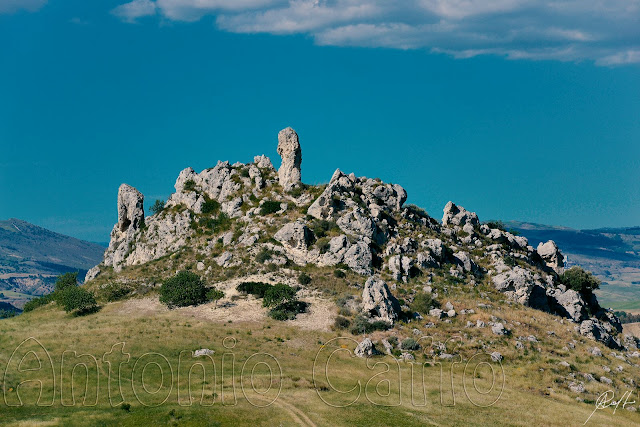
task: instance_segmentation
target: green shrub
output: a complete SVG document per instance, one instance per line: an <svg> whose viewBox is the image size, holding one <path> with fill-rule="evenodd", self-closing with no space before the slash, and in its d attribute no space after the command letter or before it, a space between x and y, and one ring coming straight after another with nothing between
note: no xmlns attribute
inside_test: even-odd
<svg viewBox="0 0 640 427"><path fill-rule="evenodd" d="M336 278L344 278L346 277L346 273L342 270L338 269L335 269L333 273Z"/></svg>
<svg viewBox="0 0 640 427"><path fill-rule="evenodd" d="M181 307L201 304L206 302L206 294L207 290L203 281L197 274L187 271L181 271L174 276L164 281L160 289L160 301L170 307Z"/></svg>
<svg viewBox="0 0 640 427"><path fill-rule="evenodd" d="M97 303L93 294L85 289L84 288L75 286L76 287L68 287L57 293L56 298L56 302L61 305L66 312L73 312L77 315L82 315L97 311Z"/></svg>
<svg viewBox="0 0 640 427"><path fill-rule="evenodd" d="M183 187L184 191L195 191L196 189L196 184L194 180L190 179L185 182Z"/></svg>
<svg viewBox="0 0 640 427"><path fill-rule="evenodd" d="M268 315L273 319L282 321L287 320L293 320L298 314L306 312L308 304L304 302L296 300L292 300L279 304L269 311Z"/></svg>
<svg viewBox="0 0 640 427"><path fill-rule="evenodd" d="M401 348L404 350L408 350L413 351L418 350L420 347L419 343L414 339L412 338L408 338L404 340L403 340L401 344Z"/></svg>
<svg viewBox="0 0 640 427"><path fill-rule="evenodd" d="M118 301L123 299L130 294L133 290L130 286L125 284L115 282L113 283L108 283L105 287L101 289L100 294L104 299L110 302Z"/></svg>
<svg viewBox="0 0 640 427"><path fill-rule="evenodd" d="M240 292L253 295L258 298L263 298L267 290L273 286L273 285L267 283L261 282L245 282L238 285L236 289Z"/></svg>
<svg viewBox="0 0 640 427"><path fill-rule="evenodd" d="M211 214L213 215L218 214L219 211L221 206L219 202L213 199L211 199L207 197L205 197L205 201L202 206L201 210L203 215L204 214L208 214L207 215Z"/></svg>
<svg viewBox="0 0 640 427"><path fill-rule="evenodd" d="M32 311L37 308L48 304L54 300L53 294L43 295L44 296L37 297L29 301L25 304L23 308L23 312L28 312Z"/></svg>
<svg viewBox="0 0 640 427"><path fill-rule="evenodd" d="M216 288L212 288L206 291L206 300L209 301L214 301L216 306L217 306L217 301L223 298L225 294L224 293L223 291L219 290Z"/></svg>
<svg viewBox="0 0 640 427"><path fill-rule="evenodd" d="M256 261L262 264L268 260L270 260L272 256L272 251L268 250L268 249L263 247L260 251L256 256Z"/></svg>
<svg viewBox="0 0 640 427"><path fill-rule="evenodd" d="M560 282L569 288L585 295L590 295L593 290L599 289L600 285L600 281L594 276L590 272L586 271L580 267L574 266L564 272L560 277Z"/></svg>
<svg viewBox="0 0 640 427"><path fill-rule="evenodd" d="M319 239L325 237L330 231L334 230L338 230L339 228L336 222L333 221L316 219L310 224L310 227L313 232L315 237Z"/></svg>
<svg viewBox="0 0 640 427"><path fill-rule="evenodd" d="M323 237L316 240L315 244L318 249L321 254L327 253L330 248L330 239L327 237Z"/></svg>
<svg viewBox="0 0 640 427"><path fill-rule="evenodd" d="M263 301L263 306L268 307L273 307L287 303L295 300L295 297L297 290L285 284L279 283L265 290Z"/></svg>
<svg viewBox="0 0 640 427"><path fill-rule="evenodd" d="M376 321L371 321L362 315L358 315L354 320L350 332L355 335L366 333L370 333L377 330L387 330L392 326L388 323L380 320Z"/></svg>
<svg viewBox="0 0 640 427"><path fill-rule="evenodd" d="M58 276L55 283L55 292L60 292L70 287L77 287L78 282L77 281L78 272L69 272Z"/></svg>
<svg viewBox="0 0 640 427"><path fill-rule="evenodd" d="M302 285L305 286L311 283L312 279L309 275L303 272L303 273L300 274L298 278L298 282Z"/></svg>
<svg viewBox="0 0 640 427"><path fill-rule="evenodd" d="M261 205L260 210L260 214L264 216L278 212L281 209L280 202L268 200L267 200Z"/></svg>
<svg viewBox="0 0 640 427"><path fill-rule="evenodd" d="M216 233L229 230L231 227L231 220L226 213L221 212L217 216L206 218L200 218L197 224L198 225L210 230L211 233Z"/></svg>
<svg viewBox="0 0 640 427"><path fill-rule="evenodd" d="M335 319L334 324L334 328L338 330L348 329L351 325L351 321L350 320L346 318L341 316L337 316Z"/></svg>
<svg viewBox="0 0 640 427"><path fill-rule="evenodd" d="M165 206L165 202L161 200L157 199L154 203L150 208L151 213L155 215L156 215L160 213L164 210Z"/></svg>
<svg viewBox="0 0 640 427"><path fill-rule="evenodd" d="M1 309L0 312L0 319L5 319L17 316L18 314L19 313L15 310L5 309Z"/></svg>
<svg viewBox="0 0 640 427"><path fill-rule="evenodd" d="M387 339L387 340L392 346L397 347L399 342L397 336L389 336Z"/></svg>
<svg viewBox="0 0 640 427"><path fill-rule="evenodd" d="M429 310L434 307L434 301L431 295L427 293L423 292L418 292L415 296L413 301L410 306L411 310L423 314L428 314Z"/></svg>
<svg viewBox="0 0 640 427"><path fill-rule="evenodd" d="M247 168L243 168L240 172L240 176L245 178L249 178L250 176L249 169Z"/></svg>

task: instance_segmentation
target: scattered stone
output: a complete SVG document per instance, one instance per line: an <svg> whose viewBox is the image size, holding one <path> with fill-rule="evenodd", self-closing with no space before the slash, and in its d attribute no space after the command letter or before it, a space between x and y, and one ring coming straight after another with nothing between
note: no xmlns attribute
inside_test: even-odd
<svg viewBox="0 0 640 427"><path fill-rule="evenodd" d="M215 352L214 350L203 348L204 349L200 349L193 352L193 357L210 356L214 354Z"/></svg>
<svg viewBox="0 0 640 427"><path fill-rule="evenodd" d="M381 279L374 277L370 277L365 283L362 295L363 312L375 319L384 321L393 324L398 319L401 309L399 302L390 292L386 283Z"/></svg>
<svg viewBox="0 0 640 427"><path fill-rule="evenodd" d="M508 333L508 331L507 331L502 323L496 323L491 328L493 333L497 335L507 335Z"/></svg>
<svg viewBox="0 0 640 427"><path fill-rule="evenodd" d="M503 356L499 352L495 351L490 354L492 361L497 362L499 362L503 360Z"/></svg>

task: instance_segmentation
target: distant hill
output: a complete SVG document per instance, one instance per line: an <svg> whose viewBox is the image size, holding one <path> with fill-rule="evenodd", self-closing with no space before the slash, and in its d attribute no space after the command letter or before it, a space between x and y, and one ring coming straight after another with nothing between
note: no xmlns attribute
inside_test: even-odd
<svg viewBox="0 0 640 427"><path fill-rule="evenodd" d="M613 308L634 312L640 312L640 227L616 228L605 228L589 230L578 230L569 228L514 221L504 222L507 227L516 231L527 238L534 247L541 241L554 240L568 258L568 265L579 265L593 272L603 281L602 289L598 292L601 302Z"/></svg>
<svg viewBox="0 0 640 427"><path fill-rule="evenodd" d="M57 233L48 230L21 220L12 218L4 221L0 221L0 292L4 294L0 301L11 303L20 307L33 295L40 295L50 292L56 276L63 273L78 271L79 277L83 278L87 270L99 262L102 258L105 248L97 244L84 241Z"/></svg>

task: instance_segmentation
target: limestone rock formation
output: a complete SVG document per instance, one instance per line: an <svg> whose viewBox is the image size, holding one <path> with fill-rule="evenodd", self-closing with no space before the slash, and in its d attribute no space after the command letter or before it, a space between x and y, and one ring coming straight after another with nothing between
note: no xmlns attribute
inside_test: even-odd
<svg viewBox="0 0 640 427"><path fill-rule="evenodd" d="M278 172L279 182L282 187L287 191L293 188L301 183L301 149L298 136L296 132L291 127L287 127L279 132L278 137L277 153L282 157L282 162Z"/></svg>
<svg viewBox="0 0 640 427"><path fill-rule="evenodd" d="M391 293L386 283L381 279L374 277L370 277L365 283L362 295L362 300L363 312L367 314L374 320L381 320L392 324L398 319L401 309L399 302Z"/></svg>
<svg viewBox="0 0 640 427"><path fill-rule="evenodd" d="M444 209L444 214L442 220L442 225L453 225L462 227L466 224L471 224L469 225L475 226L479 225L478 217L474 212L470 212L463 208L457 205L450 201L446 205Z"/></svg>
<svg viewBox="0 0 640 427"><path fill-rule="evenodd" d="M545 262L546 266L554 270L557 274L561 274L564 270L564 256L560 251L557 245L552 239L544 243L541 242L538 246L536 250L544 262Z"/></svg>
<svg viewBox="0 0 640 427"><path fill-rule="evenodd" d="M375 347L373 343L370 338L366 338L361 342L359 343L353 353L358 357L370 357L375 355L379 355L380 353Z"/></svg>

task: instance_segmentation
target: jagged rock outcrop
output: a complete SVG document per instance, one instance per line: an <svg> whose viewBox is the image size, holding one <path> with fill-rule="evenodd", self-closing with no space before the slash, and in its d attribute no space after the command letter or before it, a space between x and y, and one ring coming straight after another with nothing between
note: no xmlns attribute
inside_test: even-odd
<svg viewBox="0 0 640 427"><path fill-rule="evenodd" d="M381 320L392 324L398 319L401 309L399 302L391 293L386 283L381 279L374 277L370 277L365 283L362 295L362 311L374 320Z"/></svg>
<svg viewBox="0 0 640 427"><path fill-rule="evenodd" d="M287 127L279 132L278 137L277 153L282 157L282 162L278 172L279 182L286 192L301 183L301 149L298 136L296 132L291 127Z"/></svg>
<svg viewBox="0 0 640 427"><path fill-rule="evenodd" d="M470 224L471 226L475 226L479 225L479 221L478 217L474 212L470 212L463 208L450 201L445 205L442 221L442 225L453 225L462 227L466 224Z"/></svg>
<svg viewBox="0 0 640 427"><path fill-rule="evenodd" d="M321 267L336 266L334 273L339 278L348 269L367 278L362 295L363 313L371 319L393 323L400 317L401 306L390 290L400 286L410 303L415 288L446 294L453 286L476 286L488 282L511 301L561 316L578 325L577 332L613 347L621 346L619 321L612 313L600 307L595 296L565 288L558 279L564 268L564 258L554 242L541 243L535 250L525 238L480 222L477 215L452 202L445 206L441 223L416 206L404 206L408 194L401 186L336 170L326 187L300 185L300 146L297 134L290 127L278 134L278 152L282 157L282 166L276 172L268 156L255 156L250 164L221 162L198 173L191 168L182 169L175 183L175 192L169 197L163 210L145 218L142 195L131 186L121 185L118 197L118 221L111 234L111 240L102 263L87 274L88 281L95 278L103 268L112 267L117 271L126 266L138 265L170 255L171 268L182 268L177 252L187 252L192 256L187 267L218 277L222 269L255 270L263 272L269 267L313 264ZM429 315L449 321L463 311L433 309ZM348 277L350 287L361 286ZM482 320L471 324L481 328ZM403 282L412 284L402 289Z"/></svg>
<svg viewBox="0 0 640 427"><path fill-rule="evenodd" d="M544 243L540 242L536 250L544 262L546 266L554 270L558 274L562 274L564 270L564 257L560 251L557 245L552 239Z"/></svg>

